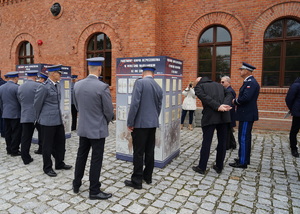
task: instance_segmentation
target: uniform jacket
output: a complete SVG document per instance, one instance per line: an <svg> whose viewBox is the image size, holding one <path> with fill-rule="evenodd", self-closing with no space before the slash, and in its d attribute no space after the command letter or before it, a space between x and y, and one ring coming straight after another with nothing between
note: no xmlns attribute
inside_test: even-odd
<svg viewBox="0 0 300 214"><path fill-rule="evenodd" d="M187 87L182 93L185 97L184 102L183 100L182 109L185 110L196 110L197 106L196 105L196 97L195 92L193 88L189 88Z"/></svg>
<svg viewBox="0 0 300 214"><path fill-rule="evenodd" d="M86 78L75 83L74 88L74 103L79 113L78 126L77 132L78 136L85 137L91 139L98 139L107 137L109 135L108 130L108 126L109 122L113 119L114 115L113 110L113 106L110 92L109 87L106 83L99 81L97 77L93 75L86 76Z"/></svg>
<svg viewBox="0 0 300 214"><path fill-rule="evenodd" d="M7 83L1 86L0 89L0 105L2 112L2 118L11 119L16 119L20 118L21 114L21 107L17 97L18 89L19 85L15 83L12 81L7 81Z"/></svg>
<svg viewBox="0 0 300 214"><path fill-rule="evenodd" d="M231 122L231 127L235 127L236 125L236 106L233 104L231 104L232 109L230 110ZM228 88L227 86L227 91L228 89L231 93L232 97L232 99L234 99L236 98L236 94L234 90L230 85Z"/></svg>
<svg viewBox="0 0 300 214"><path fill-rule="evenodd" d="M203 107L203 109L202 114L203 114L201 122L202 127L206 126L211 125L226 123L230 123L230 115L229 111L227 112L219 112L218 109L220 105L224 104L231 105L232 100L232 96L230 92L224 88L221 84L215 82L206 77L203 77L197 84L195 88L195 93L197 97L201 100Z"/></svg>
<svg viewBox="0 0 300 214"><path fill-rule="evenodd" d="M300 77L295 80L295 81L290 87L287 94L285 99L287 107L288 107L292 115L292 116L299 117L300 117Z"/></svg>
<svg viewBox="0 0 300 214"><path fill-rule="evenodd" d="M18 98L21 105L21 118L20 122L23 123L34 123L36 120L36 114L33 106L35 94L37 89L40 84L32 80L28 80L18 88Z"/></svg>
<svg viewBox="0 0 300 214"><path fill-rule="evenodd" d="M60 89L60 85L59 83L55 84L58 86L55 86L51 80L47 79L44 83L40 84L37 89L34 100L34 108L36 113L37 121L40 124L46 126L57 126L63 124L61 111L60 107L61 95Z"/></svg>
<svg viewBox="0 0 300 214"><path fill-rule="evenodd" d="M159 117L161 109L162 104L163 92L161 88L151 76L147 76L142 79L136 80L133 90L130 108L127 121L127 126L137 128L152 128L159 127Z"/></svg>
<svg viewBox="0 0 300 214"><path fill-rule="evenodd" d="M257 100L259 95L260 87L256 80L253 76L250 76L245 79L243 84L239 91L239 95L237 99L235 99L235 105L237 105L237 109L236 114L238 122L239 121L257 121L258 119L258 113Z"/></svg>

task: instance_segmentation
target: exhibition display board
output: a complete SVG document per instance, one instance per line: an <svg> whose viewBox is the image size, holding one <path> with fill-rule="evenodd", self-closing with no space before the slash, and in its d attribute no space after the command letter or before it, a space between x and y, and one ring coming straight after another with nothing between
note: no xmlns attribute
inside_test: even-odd
<svg viewBox="0 0 300 214"><path fill-rule="evenodd" d="M66 138L70 138L71 136L71 83L71 67L69 66L62 66L62 73L60 82L61 88L61 100L60 105L65 131ZM53 64L28 64L24 65L18 65L17 64L16 69L19 73L19 79L18 83L19 85L23 84L26 79L26 75L25 71L34 70L38 70L40 74L41 73L47 74L47 66L51 66ZM37 133L34 133L33 141L37 141Z"/></svg>
<svg viewBox="0 0 300 214"><path fill-rule="evenodd" d="M153 57L117 58L116 83L117 87L116 116L116 156L118 159L132 161L133 150L131 134L127 129L127 115L129 111L131 101L131 97L134 84L137 79L142 77L142 67L155 67L156 69L154 78L163 90L163 101L159 121L160 124L156 131L155 162L155 166L162 168L180 153L180 121L182 97L181 93L182 89L182 74L183 62L180 60L165 56L155 56Z"/></svg>

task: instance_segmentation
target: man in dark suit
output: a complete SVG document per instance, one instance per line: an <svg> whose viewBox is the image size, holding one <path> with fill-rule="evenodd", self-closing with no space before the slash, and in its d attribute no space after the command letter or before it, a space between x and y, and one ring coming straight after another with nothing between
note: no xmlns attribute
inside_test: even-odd
<svg viewBox="0 0 300 214"><path fill-rule="evenodd" d="M35 126L36 116L35 111L33 105L35 95L37 88L40 84L36 82L38 70L33 70L31 71L26 71L27 77L27 79L25 83L20 86L19 85L18 94L18 98L21 105L21 118L20 122L22 126L21 150L21 157L25 165L31 163L33 160L29 153L31 145L32 137L34 132Z"/></svg>
<svg viewBox="0 0 300 214"><path fill-rule="evenodd" d="M18 89L19 85L17 83L19 78L18 76L18 72L8 72L5 76L8 80L6 84L2 85L0 88L0 107L2 111L2 116L4 119L6 128L5 135L7 155L8 153L12 156L20 156L21 154L20 150L19 150L21 139L22 128L20 122L21 111L21 107L17 97Z"/></svg>
<svg viewBox="0 0 300 214"><path fill-rule="evenodd" d="M130 107L127 122L128 129L131 133L133 141L133 173L130 180L125 180L125 185L137 189L142 189L142 180L144 179L147 184L152 183L152 176L154 165L154 158L155 138L156 128L159 127L159 117L162 104L163 92L161 88L154 79L154 74L155 68L151 67L143 67L143 79L137 79L134 85ZM144 159L145 161L145 167L143 171Z"/></svg>
<svg viewBox="0 0 300 214"><path fill-rule="evenodd" d="M297 145L297 135L299 131L300 127L300 77L298 77L295 81L290 87L286 96L285 102L288 107L292 116L293 116L292 123L289 136L291 152L294 157L299 157L299 155Z"/></svg>
<svg viewBox="0 0 300 214"><path fill-rule="evenodd" d="M194 88L196 96L201 100L203 107L201 124L203 135L202 147L201 147L199 164L197 166L193 166L192 169L196 172L200 174L205 174L209 157L211 145L213 137L214 131L217 130L217 136L218 140L216 160L216 165L213 166L213 168L217 173L221 173L223 169L223 164L226 153L227 124L230 123L230 115L229 111L231 108L230 104L232 99L231 93L227 90L220 84L211 80L207 77L198 77L195 82L197 86Z"/></svg>
<svg viewBox="0 0 300 214"><path fill-rule="evenodd" d="M238 158L236 158L234 162L229 164L231 166L237 168L246 168L250 164L251 144L253 122L258 120L258 113L257 100L259 95L260 87L256 80L252 75L252 73L256 68L249 64L243 62L243 66L239 69L240 71L240 76L244 79L244 83L240 89L238 98L232 101L237 107L236 115L239 122L239 134L238 132L239 149Z"/></svg>
<svg viewBox="0 0 300 214"><path fill-rule="evenodd" d="M235 105L233 104L231 104L232 109L230 111L231 121L228 125L227 137L226 150L233 149L237 148L236 147L236 142L235 138L233 134L234 130L233 127L237 126L236 125L236 118L235 113L236 115L235 109ZM230 91L232 95L232 99L234 99L236 98L236 94L234 90L231 86L231 80L229 76L223 76L221 79L221 83L226 89Z"/></svg>
<svg viewBox="0 0 300 214"><path fill-rule="evenodd" d="M36 121L35 125L38 132L38 149L33 152L36 154L42 154L42 138L41 125L37 122ZM48 75L45 73L41 73L41 71L38 75L38 77L37 82L39 83L43 83L48 79Z"/></svg>
<svg viewBox="0 0 300 214"><path fill-rule="evenodd" d="M71 110L72 120L71 131L72 131L76 130L77 126L77 110L74 103L73 92L75 83L78 76L76 75L72 75L71 78L72 79L71 86Z"/></svg>
<svg viewBox="0 0 300 214"><path fill-rule="evenodd" d="M45 83L40 84L35 95L34 104L35 112L36 110L37 122L41 125L43 146L42 150L43 156L43 170L48 176L53 177L57 176L56 172L53 170L52 165L51 154L53 154L55 161L55 169L59 170L62 169L69 170L73 166L64 164L65 148L65 133L60 106L61 98L60 86L59 81L61 78L61 65L55 65L47 68L49 77Z"/></svg>
<svg viewBox="0 0 300 214"><path fill-rule="evenodd" d="M87 59L88 63L89 75L84 79L77 82L74 87L74 103L79 113L78 128L77 133L79 137L79 146L77 154L74 177L73 184L73 189L74 193L78 193L81 185L86 163L90 148L92 148L92 152L89 179L90 183L89 192L89 199L109 199L113 194L102 192L100 189L101 184L99 180L102 166L105 138L109 135L108 130L108 124L114 117L113 108L109 87L108 85L98 80L98 76L100 75L104 58L102 57L96 57L94 58Z"/></svg>

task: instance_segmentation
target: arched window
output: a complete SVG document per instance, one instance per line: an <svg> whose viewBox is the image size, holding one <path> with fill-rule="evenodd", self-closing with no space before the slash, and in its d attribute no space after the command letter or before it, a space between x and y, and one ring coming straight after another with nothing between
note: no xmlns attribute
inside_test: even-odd
<svg viewBox="0 0 300 214"><path fill-rule="evenodd" d="M213 26L204 31L200 37L198 47L198 76L206 76L210 78L214 81L220 81L221 77L225 75L230 76L231 58L231 36L228 30L223 27L219 26Z"/></svg>
<svg viewBox="0 0 300 214"><path fill-rule="evenodd" d="M289 86L293 83L296 78L300 76L300 68L299 64L300 60L300 22L296 20L292 19L281 19L272 23L266 30L264 36L263 66L262 77L262 86L271 86L280 87Z"/></svg>
<svg viewBox="0 0 300 214"><path fill-rule="evenodd" d="M20 46L18 60L19 58L19 64L34 64L34 53L32 45L27 41L23 42Z"/></svg>
<svg viewBox="0 0 300 214"><path fill-rule="evenodd" d="M102 33L93 34L89 41L87 47L87 58L98 57L104 57L105 59L104 63L103 64L102 77L103 75L103 81L111 85L111 59L112 55L111 51L112 47L111 42L109 38L106 34Z"/></svg>

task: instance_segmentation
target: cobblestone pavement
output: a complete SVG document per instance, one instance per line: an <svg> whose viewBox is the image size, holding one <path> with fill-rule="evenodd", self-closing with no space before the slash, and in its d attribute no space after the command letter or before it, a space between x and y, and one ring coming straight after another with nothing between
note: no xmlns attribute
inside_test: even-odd
<svg viewBox="0 0 300 214"><path fill-rule="evenodd" d="M71 188L71 183L73 178L74 168L65 171L57 170L58 176L54 178L49 177L42 172L42 157L33 153L38 145L32 144L31 151L34 161L28 165L23 164L20 157L11 157L6 154L4 138L0 139L0 213L64 213L68 214L79 213L171 213L187 214L192 213L275 213L300 213L299 159L292 157L289 149L287 132L271 132L253 131L253 139L251 165L246 169L235 169L227 165L237 156L237 150L227 151L223 173L218 174L212 169L215 159L216 138L214 137L210 158L208 164L208 172L204 176L194 172L191 167L197 164L199 160L199 151L201 143L201 128L195 128L193 132L186 129L181 131L181 154L163 169L155 168L152 185L143 184L143 190L135 190L124 186L124 180L130 178L133 167L132 163L115 159L115 125L110 126L110 136L106 141L105 153L101 177L102 187L104 191L112 193L113 197L107 200L101 201L88 199L88 167L79 194L74 194ZM74 165L76 156L78 141L77 133L72 133L72 138L67 140L67 149L65 163Z"/></svg>

